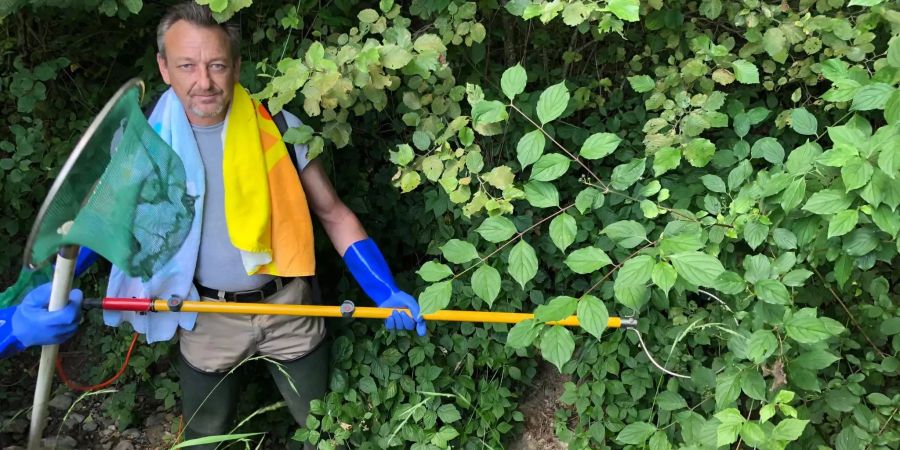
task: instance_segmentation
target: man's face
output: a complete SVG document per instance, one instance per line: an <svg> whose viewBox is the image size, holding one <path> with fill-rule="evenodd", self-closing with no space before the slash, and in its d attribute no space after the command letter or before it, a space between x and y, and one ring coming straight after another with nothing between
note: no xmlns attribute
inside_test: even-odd
<svg viewBox="0 0 900 450"><path fill-rule="evenodd" d="M188 119L192 124L204 126L216 124L224 120L229 105L232 98L235 80L239 77L240 61L232 58L227 34L219 27L200 27L180 19L164 35L166 57L157 54L158 66L164 81L172 87L185 109Z"/></svg>

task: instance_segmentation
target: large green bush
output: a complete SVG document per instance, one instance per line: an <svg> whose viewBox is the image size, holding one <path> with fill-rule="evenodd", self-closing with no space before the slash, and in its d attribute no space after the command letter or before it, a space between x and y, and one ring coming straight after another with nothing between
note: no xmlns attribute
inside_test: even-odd
<svg viewBox="0 0 900 450"><path fill-rule="evenodd" d="M331 392L297 436L328 448L347 442L354 448L498 448L523 418L515 409L535 374L535 358L542 357L570 376L556 419L557 436L574 448L648 446L654 450L673 448L898 448L900 318L896 269L900 214L900 11L896 3L876 0L527 1L297 2L208 0L225 18L237 13L246 33L245 82L274 108L297 110L307 124L286 136L330 160L337 186L374 236L386 244L404 285L417 293L426 311L446 308L536 312L536 319L515 326L432 323L428 340L374 333L371 324L356 323L337 338ZM152 25L162 8L129 1L98 0L89 5L72 1L21 1L8 7L0 104L10 127L0 132L6 256L14 256L54 163L58 163L80 127L107 92L137 69L152 76ZM688 381L664 376L650 366L630 333L603 330L608 315L636 315L650 347L671 370L690 374ZM323 265L343 296L352 288L333 259ZM114 38L99 50L76 47L100 29ZM583 331L545 324L577 312Z"/></svg>

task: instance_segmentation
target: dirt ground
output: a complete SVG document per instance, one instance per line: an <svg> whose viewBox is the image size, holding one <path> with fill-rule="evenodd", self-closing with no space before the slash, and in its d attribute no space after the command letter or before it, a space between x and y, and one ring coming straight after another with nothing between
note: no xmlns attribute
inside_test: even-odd
<svg viewBox="0 0 900 450"><path fill-rule="evenodd" d="M543 362L539 365L538 373L535 377L531 395L525 397L519 408L525 417L525 423L523 435L509 444L507 450L558 450L567 449L568 445L558 440L555 435L553 427L555 411L563 405L558 401L564 391L563 384L571 379L567 376L560 374L558 370L549 363Z"/></svg>

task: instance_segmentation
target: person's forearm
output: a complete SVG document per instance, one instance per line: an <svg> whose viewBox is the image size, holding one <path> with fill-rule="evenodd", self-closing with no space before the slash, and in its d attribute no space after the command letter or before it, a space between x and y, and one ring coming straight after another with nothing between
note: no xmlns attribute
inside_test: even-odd
<svg viewBox="0 0 900 450"><path fill-rule="evenodd" d="M366 232L356 215L345 205L341 204L324 217L320 217L320 221L336 251L343 257L348 247L353 244L368 237Z"/></svg>

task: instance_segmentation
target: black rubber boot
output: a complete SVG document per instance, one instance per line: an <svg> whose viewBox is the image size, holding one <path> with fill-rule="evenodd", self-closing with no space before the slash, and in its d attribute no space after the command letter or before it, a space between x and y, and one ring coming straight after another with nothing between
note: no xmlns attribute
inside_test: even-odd
<svg viewBox="0 0 900 450"><path fill-rule="evenodd" d="M236 410L239 380L236 374L202 372L194 368L179 354L178 365L182 395L182 405L184 429L184 439L188 440L203 437L227 434L234 425ZM209 444L188 447L193 450L214 450L218 444Z"/></svg>
<svg viewBox="0 0 900 450"><path fill-rule="evenodd" d="M323 399L326 393L328 382L330 359L330 341L327 337L315 350L299 359L287 362L281 362L277 365L272 363L266 364L296 423L302 427L306 425L306 419L310 409L310 402L315 399ZM294 440L288 449L314 449L315 446L308 444L302 446Z"/></svg>

